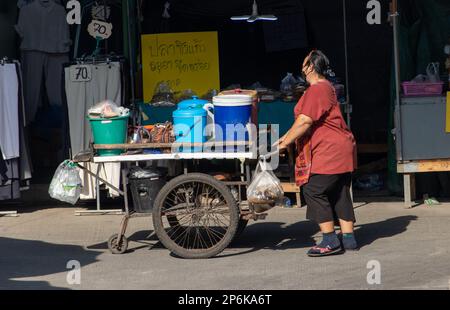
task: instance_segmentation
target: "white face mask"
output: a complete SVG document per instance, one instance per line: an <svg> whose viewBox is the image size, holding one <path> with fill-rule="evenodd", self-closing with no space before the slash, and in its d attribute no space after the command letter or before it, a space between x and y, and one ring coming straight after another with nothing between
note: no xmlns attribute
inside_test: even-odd
<svg viewBox="0 0 450 310"><path fill-rule="evenodd" d="M446 45L444 49L445 54L450 55L450 44L448 45Z"/></svg>

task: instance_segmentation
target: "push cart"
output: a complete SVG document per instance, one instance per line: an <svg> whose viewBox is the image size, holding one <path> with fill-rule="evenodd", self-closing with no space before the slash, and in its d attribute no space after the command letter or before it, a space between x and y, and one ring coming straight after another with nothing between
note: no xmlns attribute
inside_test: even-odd
<svg viewBox="0 0 450 310"><path fill-rule="evenodd" d="M91 157L91 161L96 164L111 163L122 163L122 177L123 191L118 191L124 196L125 212L118 231L108 239L108 247L113 254L122 254L126 252L128 247L128 241L125 235L130 219L137 217L143 217L152 216L154 230L161 243L174 254L178 257L192 259L208 258L218 255L236 238L240 235L245 228L249 220L256 220L265 219L267 214L256 213L252 207L245 200L245 191L251 179L251 162L258 159L258 151L246 142L245 151L241 152L216 152L182 153L144 154L101 157ZM151 213L138 213L131 209L128 204L127 171L130 166L136 163L159 160L180 161L184 163L184 172L166 183L155 199ZM240 181L220 181L208 174L188 171L188 163L192 164L200 160L215 160L213 159L234 160L239 171ZM112 148L141 148L172 147L169 145L94 145L93 150Z"/></svg>

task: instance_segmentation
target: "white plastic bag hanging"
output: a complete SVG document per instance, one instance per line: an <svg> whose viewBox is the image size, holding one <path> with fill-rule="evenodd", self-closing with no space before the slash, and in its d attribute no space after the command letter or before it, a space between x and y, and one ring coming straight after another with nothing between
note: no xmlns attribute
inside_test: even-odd
<svg viewBox="0 0 450 310"><path fill-rule="evenodd" d="M284 192L282 188L280 180L276 177L272 170L268 169L268 165L267 160L264 158L259 161L256 169L254 178L251 183L247 189L247 198L249 203L255 205L269 205L273 207L279 201L283 200L284 196Z"/></svg>
<svg viewBox="0 0 450 310"><path fill-rule="evenodd" d="M439 68L440 64L438 63L429 63L426 70L427 73L428 81L432 83L436 83L441 81L440 79Z"/></svg>
<svg viewBox="0 0 450 310"><path fill-rule="evenodd" d="M66 160L58 166L51 183L49 189L49 193L52 198L75 205L79 199L81 192L81 183L82 181L79 175L79 169L72 161Z"/></svg>

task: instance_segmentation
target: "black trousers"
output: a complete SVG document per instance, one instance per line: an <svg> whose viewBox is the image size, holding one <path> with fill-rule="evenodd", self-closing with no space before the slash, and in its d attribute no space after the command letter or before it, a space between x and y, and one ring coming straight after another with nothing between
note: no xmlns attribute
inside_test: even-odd
<svg viewBox="0 0 450 310"><path fill-rule="evenodd" d="M350 172L345 174L333 175L320 175L316 174L311 176L309 182L303 186L303 192L305 200L307 204L307 219L314 221L320 224L328 222L333 222L338 223L339 219L351 222L351 221L356 222L350 191L352 176Z"/></svg>

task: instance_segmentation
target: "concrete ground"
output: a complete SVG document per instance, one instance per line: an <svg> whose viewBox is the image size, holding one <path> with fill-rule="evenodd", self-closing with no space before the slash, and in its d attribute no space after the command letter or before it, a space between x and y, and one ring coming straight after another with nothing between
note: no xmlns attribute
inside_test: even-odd
<svg viewBox="0 0 450 310"><path fill-rule="evenodd" d="M106 241L119 227L121 216L74 216L74 211L81 207L63 207L48 202L41 205L18 207L21 214L16 218L0 218L0 289L189 289L355 289L450 289L450 203L432 207L420 206L407 211L401 202L356 203L356 212L358 219L357 237L362 247L360 251L327 258L307 258L306 253L319 237L317 227L305 219L305 209L273 209L265 221L253 223L247 228L239 240L217 258L205 260L187 260L175 258L153 238L146 240L152 229L151 218L140 218L132 220L127 235L131 241L129 252L123 255L112 255L107 249ZM69 285L67 263L72 260L81 262L81 285ZM367 278L373 279L379 266L381 284L369 285Z"/></svg>

